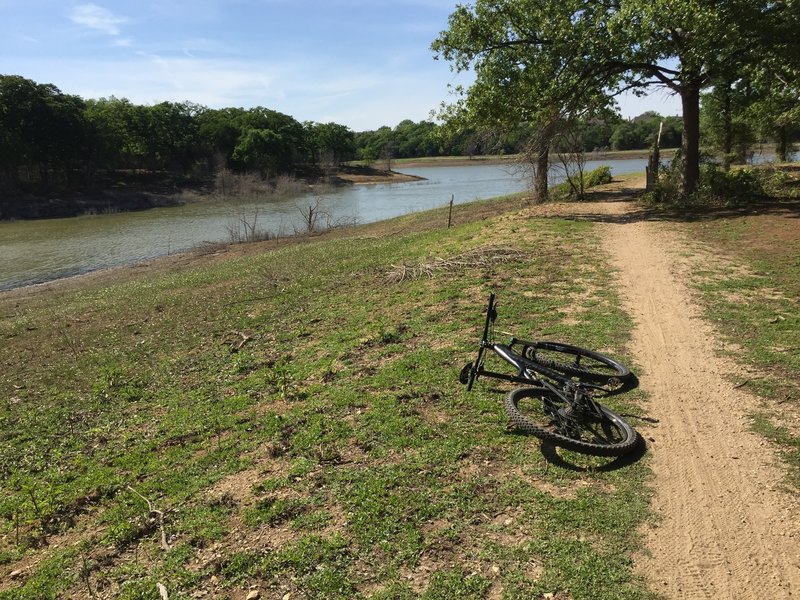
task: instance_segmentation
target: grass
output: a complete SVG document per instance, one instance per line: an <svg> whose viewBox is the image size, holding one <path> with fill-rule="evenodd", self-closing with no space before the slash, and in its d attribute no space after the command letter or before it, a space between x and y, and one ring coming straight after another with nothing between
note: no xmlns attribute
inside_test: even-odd
<svg viewBox="0 0 800 600"><path fill-rule="evenodd" d="M470 394L457 384L458 370L474 353L488 290L499 293L499 327L525 338L550 337L601 350L631 362L625 351L632 322L620 309L613 278L591 222L529 218L519 196L455 207L455 227L448 230L446 211L434 211L302 240L274 240L222 261L201 258L182 267L123 272L111 279L88 279L43 291L0 295L0 336L4 341L0 393L0 599L83 598L160 598L157 583L166 586L171 598L240 598L254 585L267 597L318 598L652 598L631 565L641 543L636 531L649 517L646 461L620 467L565 451L550 463L535 439L505 432L501 385L480 382ZM760 393L764 402L752 425L781 449L788 466L788 486L800 485L800 446L797 433L799 237L790 217L797 204L790 201L759 213L716 215L678 225L719 257L693 275L707 316L728 339L727 352L743 369L737 384ZM608 400L611 407L635 416L640 396L635 392ZM509 248L501 260L468 262L464 258ZM396 265L413 265L398 282Z"/></svg>
<svg viewBox="0 0 800 600"><path fill-rule="evenodd" d="M0 585L0 598L159 598L156 583L164 584L173 598L189 598L201 589L218 598L237 598L253 584L269 597L316 598L534 598L548 594L571 599L650 598L642 581L632 573L632 557L640 548L636 528L647 517L647 469L643 462L615 470L576 454L563 453L572 470L546 462L535 439L506 433L500 390L481 383L469 394L456 382L459 370L475 349L489 288L500 294L502 326L528 338L542 333L623 356L631 323L619 308L611 276L591 223L518 217L518 198L457 207L456 228L445 229L446 213L436 211L293 243L273 242L269 250L220 261L25 296L0 298L0 335L5 340L0 411L0 569L22 571ZM510 260L473 267L456 266L393 284L388 276L393 265L460 256L477 249L498 247L523 250ZM636 395L620 398L617 407L635 412Z"/></svg>

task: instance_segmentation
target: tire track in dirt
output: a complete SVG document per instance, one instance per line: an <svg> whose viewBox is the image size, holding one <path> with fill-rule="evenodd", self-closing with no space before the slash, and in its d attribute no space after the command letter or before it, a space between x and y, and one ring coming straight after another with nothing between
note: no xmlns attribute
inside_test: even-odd
<svg viewBox="0 0 800 600"><path fill-rule="evenodd" d="M756 406L756 400L736 389L724 376L729 365L715 355L714 331L701 319L687 287L677 274L677 256L685 247L665 223L631 220L627 222L601 224L604 242L616 266L626 308L636 321L632 348L639 366L641 387L650 394L647 414L658 421L655 425L641 424L637 427L648 441L654 474L652 507L661 520L645 532L649 555L638 557L637 568L651 583L654 590L668 598L711 598L715 599L796 598L800 593L800 521L797 500L780 489L782 473L767 442L748 430L747 414ZM627 203L608 203L602 212L623 213L632 208Z"/></svg>

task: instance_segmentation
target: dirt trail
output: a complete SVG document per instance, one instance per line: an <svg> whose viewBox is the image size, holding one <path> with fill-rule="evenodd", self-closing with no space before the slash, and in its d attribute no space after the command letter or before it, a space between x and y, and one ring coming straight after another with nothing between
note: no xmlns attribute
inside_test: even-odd
<svg viewBox="0 0 800 600"><path fill-rule="evenodd" d="M651 394L646 413L659 422L636 424L647 441L655 474L653 508L661 520L646 532L649 554L636 561L640 572L650 580L654 590L669 598L711 598L715 599L796 598L800 595L800 523L798 501L779 488L782 474L766 441L748 431L747 415L757 401L734 387L724 376L729 364L715 356L714 332L701 318L679 273L678 262L685 248L671 224L613 217L626 215L633 206L624 202L594 204L590 211L612 217L601 225L606 247L616 264L624 302L636 321L633 344L642 388Z"/></svg>

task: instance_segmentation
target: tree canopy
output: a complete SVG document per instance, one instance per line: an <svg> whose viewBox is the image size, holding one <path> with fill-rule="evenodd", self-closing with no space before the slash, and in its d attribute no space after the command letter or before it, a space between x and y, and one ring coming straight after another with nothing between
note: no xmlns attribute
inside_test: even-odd
<svg viewBox="0 0 800 600"><path fill-rule="evenodd" d="M770 58L790 71L798 66L800 13L797 0L571 0L476 0L472 5L458 6L449 19L448 26L431 45L436 56L451 61L455 70L475 69L476 81L468 90L460 90L469 117L486 123L500 118L521 120L555 112L593 111L624 90L641 90L653 86L665 87L680 96L683 110L684 192L693 192L699 179L700 92L722 76L737 79L750 67Z"/></svg>

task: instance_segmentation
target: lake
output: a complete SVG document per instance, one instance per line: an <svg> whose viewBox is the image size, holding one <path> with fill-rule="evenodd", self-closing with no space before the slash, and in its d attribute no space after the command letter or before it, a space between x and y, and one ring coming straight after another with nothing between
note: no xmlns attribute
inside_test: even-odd
<svg viewBox="0 0 800 600"><path fill-rule="evenodd" d="M325 216L318 224L367 223L447 205L452 195L456 204L514 193L525 190L528 184L512 166L479 164L462 166L438 166L396 169L401 172L426 178L421 181L387 184L356 185L338 188L324 194L310 194L289 199L240 202L196 202L182 206L123 213L30 221L0 222L0 291L190 250L205 242L229 242L233 231L242 230L242 219L252 225L255 218L257 229L276 235L288 235L306 229L301 209L319 202ZM644 171L645 159L610 161L588 161L587 170L606 164L617 174Z"/></svg>

